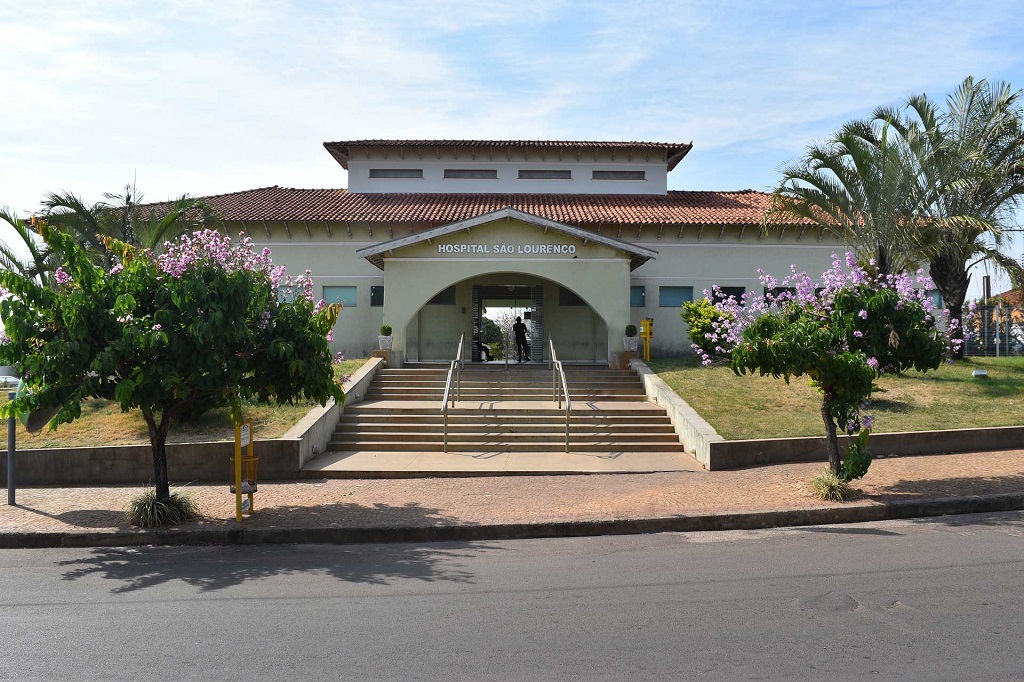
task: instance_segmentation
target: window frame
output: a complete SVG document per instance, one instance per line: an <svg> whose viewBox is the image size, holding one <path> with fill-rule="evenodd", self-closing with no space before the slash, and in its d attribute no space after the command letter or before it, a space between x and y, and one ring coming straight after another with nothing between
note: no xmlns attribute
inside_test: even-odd
<svg viewBox="0 0 1024 682"><path fill-rule="evenodd" d="M693 302L693 293L694 287L689 285L663 285L659 287L659 308L680 308L684 302ZM665 303L666 290L688 290L688 294L689 298L684 298L677 303Z"/></svg>

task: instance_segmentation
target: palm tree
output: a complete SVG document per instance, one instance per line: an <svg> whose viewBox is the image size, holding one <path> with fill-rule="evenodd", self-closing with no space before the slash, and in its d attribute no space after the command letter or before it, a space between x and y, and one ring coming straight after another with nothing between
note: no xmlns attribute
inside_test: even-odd
<svg viewBox="0 0 1024 682"><path fill-rule="evenodd" d="M902 109L880 108L873 113L874 120L887 122L897 131L914 164L918 182L915 189L918 217L915 242L918 252L928 260L931 276L953 318L961 322L970 278L970 266L986 260L1007 272L1017 285L1024 281L1024 268L1004 251L1006 244L1005 232L1024 196L1024 118L1021 106L1022 91L1013 91L1007 83L993 83L968 77L947 99L945 112L923 94L910 97ZM962 328L956 328L955 336L962 339Z"/></svg>
<svg viewBox="0 0 1024 682"><path fill-rule="evenodd" d="M12 228L16 236L28 252L27 258L18 253L19 249L15 249L11 244L0 241L0 268L15 272L26 278L35 280L46 287L53 286L52 275L58 265L50 254L49 248L39 240L30 223L17 216L13 211L6 207L0 210L0 218Z"/></svg>
<svg viewBox="0 0 1024 682"><path fill-rule="evenodd" d="M101 238L109 236L133 245L159 251L165 241L187 231L220 225L220 220L210 205L203 199L184 195L175 201L144 205L142 195L134 185L126 185L123 194L104 193L104 200L89 206L71 192L50 193L43 202L44 216L50 225L67 230L108 269L114 265L113 256L104 246Z"/></svg>
<svg viewBox="0 0 1024 682"><path fill-rule="evenodd" d="M877 125L868 121L850 121L824 143L811 145L802 160L783 169L783 179L773 193L771 207L765 218L765 227L772 227L780 216L788 216L816 224L847 242L861 261L874 260L876 269L882 274L898 272L917 265L917 256L913 244L913 212L911 188L916 180L908 173L907 150L898 140L891 139L889 125Z"/></svg>

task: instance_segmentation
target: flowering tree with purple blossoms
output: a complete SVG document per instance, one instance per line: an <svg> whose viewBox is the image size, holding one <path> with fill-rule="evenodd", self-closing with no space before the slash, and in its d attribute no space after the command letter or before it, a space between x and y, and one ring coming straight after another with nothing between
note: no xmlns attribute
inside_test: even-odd
<svg viewBox="0 0 1024 682"><path fill-rule="evenodd" d="M292 279L272 262L269 251L256 252L247 237L234 242L228 236L209 230L187 234L166 245L161 255L107 237L105 245L120 261L107 273L93 263L84 249L67 233L42 226L41 235L63 264L56 274L57 290L46 289L28 278L9 272L0 272L0 283L5 289L0 310L8 338L0 346L0 364L17 365L31 392L2 407L3 417L41 408L58 408L50 428L80 417L82 400L100 397L118 402L123 410L140 409L147 424L153 456L156 499L170 498L165 443L171 422L221 406L230 406L233 420L240 421L242 400L284 403L303 398L324 404L330 397L342 402L344 394L334 380L328 336L339 315L337 307L314 303L309 275Z"/></svg>
<svg viewBox="0 0 1024 682"><path fill-rule="evenodd" d="M864 476L870 463L867 441L873 419L862 412L875 387L874 380L883 373L936 369L942 362L950 339L925 291L931 286L921 272L916 283L910 275L876 275L857 265L852 254L847 254L845 266L837 257L818 283L793 266L791 275L779 281L761 271L761 282L767 290L779 293L762 297L749 295L743 303L724 301L722 310L732 318L724 335L734 344L730 363L736 374L760 373L789 381L791 377L808 376L822 394L821 414L825 427L830 471L847 481ZM844 456L840 455L837 436L839 429L858 437L849 445Z"/></svg>

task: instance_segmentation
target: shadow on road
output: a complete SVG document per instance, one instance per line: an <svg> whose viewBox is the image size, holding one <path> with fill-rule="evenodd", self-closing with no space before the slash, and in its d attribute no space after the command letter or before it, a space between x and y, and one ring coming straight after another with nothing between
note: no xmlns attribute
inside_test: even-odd
<svg viewBox="0 0 1024 682"><path fill-rule="evenodd" d="M330 576L345 582L385 585L397 580L442 581L471 584L474 576L462 567L460 560L488 551L500 551L496 545L476 543L414 543L339 545L306 545L302 551L295 551L295 545L245 545L188 547L95 548L88 556L59 562L66 570L62 580L77 580L94 577L116 582L110 592L127 593L179 581L208 592L282 575L307 574ZM345 506L355 515L370 511L379 515L376 526L388 525L430 526L448 521L438 510L410 505L393 508L382 505L369 508L358 505L332 505L332 515L344 516ZM265 508L264 513L274 511L287 518L288 508Z"/></svg>

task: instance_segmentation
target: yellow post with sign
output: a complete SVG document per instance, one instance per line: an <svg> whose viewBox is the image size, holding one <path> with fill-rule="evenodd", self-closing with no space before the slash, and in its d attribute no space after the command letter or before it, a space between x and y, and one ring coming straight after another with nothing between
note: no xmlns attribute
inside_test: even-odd
<svg viewBox="0 0 1024 682"><path fill-rule="evenodd" d="M235 425L235 451L232 459L233 469L233 483L230 487L236 498L236 520L240 523L243 519L243 512L251 515L254 511L253 496L257 489L258 458L254 453L253 419L249 419L243 423Z"/></svg>
<svg viewBox="0 0 1024 682"><path fill-rule="evenodd" d="M653 318L643 318L640 323L640 330L639 335L643 341L643 353L645 362L650 362L650 347L651 339L653 336Z"/></svg>

